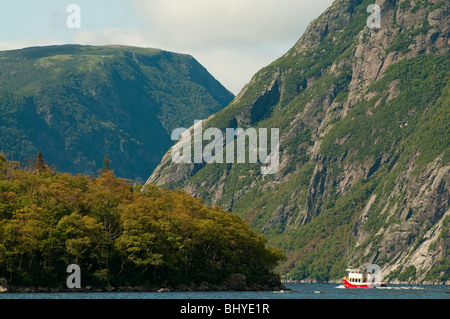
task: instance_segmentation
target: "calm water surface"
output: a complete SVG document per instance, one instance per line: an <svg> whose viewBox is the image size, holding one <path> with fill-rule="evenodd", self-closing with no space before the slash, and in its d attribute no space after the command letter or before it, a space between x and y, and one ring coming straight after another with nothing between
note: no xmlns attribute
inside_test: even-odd
<svg viewBox="0 0 450 319"><path fill-rule="evenodd" d="M450 287L446 286L396 285L390 285L384 288L370 289L346 289L343 285L335 284L292 284L284 284L291 291L275 292L164 292L158 293L156 292L144 293L135 292L131 293L122 292L104 293L17 293L13 294L7 293L0 294L0 299L153 299L182 299L186 300L193 299L237 299L241 300L246 299L450 299Z"/></svg>

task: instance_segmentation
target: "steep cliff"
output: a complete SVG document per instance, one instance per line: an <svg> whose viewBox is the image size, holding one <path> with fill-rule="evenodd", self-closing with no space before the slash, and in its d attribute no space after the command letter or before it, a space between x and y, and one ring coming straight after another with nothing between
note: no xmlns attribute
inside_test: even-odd
<svg viewBox="0 0 450 319"><path fill-rule="evenodd" d="M450 162L449 6L447 1L375 1L380 9L381 26L377 28L368 23L372 1L338 0L318 18L312 22L302 37L288 53L257 73L228 107L204 121L203 128L280 128L280 168L275 175L260 175L259 164L173 164L169 151L147 182L182 189L212 205L220 205L246 219L252 227L266 236L270 244L282 247L289 257L280 269L287 278L299 280L309 278L328 280L340 278L348 264L363 267L375 263L381 267L383 278L392 281L433 281L444 282L449 280Z"/></svg>

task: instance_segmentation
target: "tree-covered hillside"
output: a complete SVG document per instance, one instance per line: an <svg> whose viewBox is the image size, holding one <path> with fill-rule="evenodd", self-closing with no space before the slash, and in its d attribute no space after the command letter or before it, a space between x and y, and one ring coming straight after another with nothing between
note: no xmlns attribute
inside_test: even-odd
<svg viewBox="0 0 450 319"><path fill-rule="evenodd" d="M46 164L40 153L28 170L21 169L19 163L9 161L0 153L0 278L5 278L10 286L65 288L67 274L66 267L74 263L80 266L82 273L82 285L104 288L110 286L116 287L139 286L150 288L164 286L179 287L183 285L190 287L206 282L220 287L234 274L245 274L248 287L267 287L267 282L274 282L274 268L283 257L278 250L266 248L265 238L255 232L237 216L218 207L206 207L200 201L180 191L169 191L152 187L144 194L124 180L116 177L106 166L96 177L53 172Z"/></svg>
<svg viewBox="0 0 450 319"><path fill-rule="evenodd" d="M0 52L0 149L9 159L24 162L41 150L49 163L62 172L94 174L101 166L106 154L114 165L118 176L135 180L147 178L172 143L170 138L172 130L178 127L189 126L197 119L205 118L226 106L234 97L191 56L158 50L120 46L109 46L99 47L72 45L40 47Z"/></svg>

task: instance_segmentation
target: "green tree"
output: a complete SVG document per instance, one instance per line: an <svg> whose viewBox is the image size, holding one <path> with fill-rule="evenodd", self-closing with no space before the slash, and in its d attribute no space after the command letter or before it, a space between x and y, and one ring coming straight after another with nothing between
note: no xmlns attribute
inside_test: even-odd
<svg viewBox="0 0 450 319"><path fill-rule="evenodd" d="M111 163L107 155L105 155L103 162L103 172L109 171L110 169L110 165Z"/></svg>
<svg viewBox="0 0 450 319"><path fill-rule="evenodd" d="M49 168L47 165L41 152L39 151L36 157L34 165L34 168L40 173L47 171Z"/></svg>

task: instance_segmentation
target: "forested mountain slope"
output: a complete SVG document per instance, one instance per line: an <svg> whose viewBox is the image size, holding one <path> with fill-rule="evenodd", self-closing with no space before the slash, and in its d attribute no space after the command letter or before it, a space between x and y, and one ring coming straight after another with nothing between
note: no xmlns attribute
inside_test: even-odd
<svg viewBox="0 0 450 319"><path fill-rule="evenodd" d="M197 118L204 118L224 108L234 96L227 90L192 57L160 50L120 46L92 46L64 45L60 46L37 47L0 52L0 150L11 160L25 162L41 151L48 162L61 172L94 174L102 167L105 154L109 158L118 176L135 180L146 179L160 161L165 152L173 143L170 138L172 129L190 124Z"/></svg>
<svg viewBox="0 0 450 319"><path fill-rule="evenodd" d="M288 278L299 280L309 278L321 280L339 279L348 265L364 267L372 263L380 265L385 280L449 281L450 271L449 263L450 139L450 106L449 1L375 1L381 10L381 28L369 28L367 23L370 13L366 10L374 1L338 0L318 18L312 22L302 37L289 52L258 72L228 107L204 121L203 128L280 128L280 170L274 175L260 175L260 164L173 164L169 151L147 182L185 190L204 199L207 204L217 204L238 214L248 221L253 228L267 237L270 244L282 248L289 256L280 271Z"/></svg>

